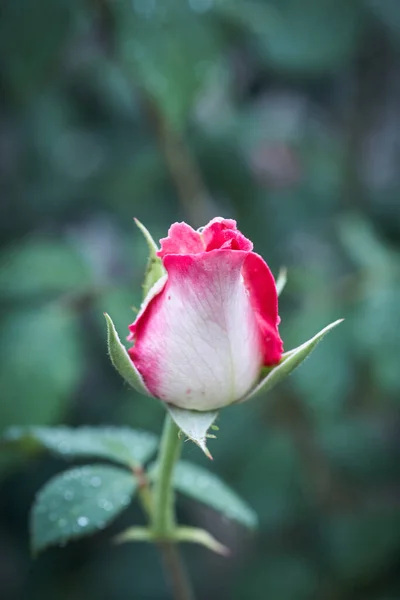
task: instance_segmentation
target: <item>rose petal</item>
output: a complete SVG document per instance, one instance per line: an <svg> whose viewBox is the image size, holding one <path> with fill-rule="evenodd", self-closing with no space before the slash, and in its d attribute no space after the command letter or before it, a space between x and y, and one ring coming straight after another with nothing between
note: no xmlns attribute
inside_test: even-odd
<svg viewBox="0 0 400 600"><path fill-rule="evenodd" d="M174 223L170 228L168 232L168 237L164 238L160 240L161 249L157 253L158 256L162 258L169 254L194 254L204 252L205 247L202 238L201 234L185 223Z"/></svg>
<svg viewBox="0 0 400 600"><path fill-rule="evenodd" d="M252 252L248 254L243 266L243 274L245 285L249 292L250 302L257 320L261 333L263 344L264 365L269 366L279 363L283 350L283 343L278 332L278 325L280 321L278 314L278 298L276 286L274 278L269 268L261 256Z"/></svg>
<svg viewBox="0 0 400 600"><path fill-rule="evenodd" d="M188 256L172 254L164 256L164 265L168 274L167 284L146 306L134 323L136 344L128 351L151 393L163 400L186 409L212 410L231 403L242 397L257 381L263 360L259 326L241 272L249 253L239 250L217 250ZM250 289L255 282L251 276Z"/></svg>
<svg viewBox="0 0 400 600"><path fill-rule="evenodd" d="M205 245L206 251L209 251L220 248L237 250L252 251L253 245L241 232L236 229L236 221L229 219L216 218L209 223L203 230L202 235Z"/></svg>
<svg viewBox="0 0 400 600"><path fill-rule="evenodd" d="M168 276L164 275L153 285L144 299L141 306L138 314L134 323L129 326L130 333L127 337L127 341L132 341L135 339L136 331L137 324L140 323L142 315L146 310L151 301L163 290L167 282Z"/></svg>

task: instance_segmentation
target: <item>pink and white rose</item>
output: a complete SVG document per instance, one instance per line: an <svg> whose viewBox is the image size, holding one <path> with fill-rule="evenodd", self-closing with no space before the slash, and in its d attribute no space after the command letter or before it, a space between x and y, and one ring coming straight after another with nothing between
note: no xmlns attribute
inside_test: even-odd
<svg viewBox="0 0 400 600"><path fill-rule="evenodd" d="M283 346L278 330L278 297L274 278L265 261L253 251L253 245L236 227L236 221L217 217L197 232L184 222L171 225L168 236L160 241L161 247L157 254L161 259L166 273L150 290L135 321L131 326L129 339L135 343L129 350L130 357L140 374L150 394L168 403L184 409L206 411L217 409L240 400L259 381L262 367L276 365L281 359Z"/></svg>

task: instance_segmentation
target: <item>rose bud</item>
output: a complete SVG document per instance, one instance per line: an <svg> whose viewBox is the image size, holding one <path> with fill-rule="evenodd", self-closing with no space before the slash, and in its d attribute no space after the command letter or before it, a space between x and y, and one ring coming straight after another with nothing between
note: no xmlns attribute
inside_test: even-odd
<svg viewBox="0 0 400 600"><path fill-rule="evenodd" d="M184 222L171 225L168 236L160 241L161 247L155 254L161 259L165 274L150 289L135 321L131 326L129 339L135 343L128 352L150 395L180 408L202 411L211 411L236 402L243 398L259 381L262 367L277 365L281 359L283 346L278 330L278 297L274 277L264 260L253 251L253 245L236 227L236 221L217 217L197 232Z"/></svg>
<svg viewBox="0 0 400 600"><path fill-rule="evenodd" d="M206 444L207 438L216 436L207 433L218 415L218 409L232 403L245 401L267 393L297 368L312 352L325 335L341 323L340 319L326 326L313 337L299 346L282 354L282 343L278 331L279 318L277 297L285 287L287 270L282 269L276 283L267 265L261 257L252 251L252 244L237 230L235 220L216 218L201 230L196 231L184 223L175 223L170 229L168 238L162 239L160 251L145 226L135 220L148 242L150 254L143 287L145 299L136 320L130 327L131 333L128 339L135 343L128 351L121 342L110 316L106 313L108 349L112 364L127 383L141 394L161 399L178 428L210 457Z"/></svg>

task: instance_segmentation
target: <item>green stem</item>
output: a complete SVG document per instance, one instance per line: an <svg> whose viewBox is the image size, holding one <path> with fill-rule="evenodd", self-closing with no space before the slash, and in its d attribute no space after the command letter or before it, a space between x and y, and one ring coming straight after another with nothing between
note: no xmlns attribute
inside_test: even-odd
<svg viewBox="0 0 400 600"><path fill-rule="evenodd" d="M174 600L196 600L192 589L191 584L181 558L177 544L173 542L165 542L159 542L158 545L162 556L165 573L170 583L173 594Z"/></svg>
<svg viewBox="0 0 400 600"><path fill-rule="evenodd" d="M179 552L177 544L174 540L175 518L173 484L172 486L173 470L179 457L182 443L179 437L179 429L167 412L164 425L158 457L157 476L152 495L153 500L151 517L153 532L158 539L157 543L163 558L164 568L171 585L175 600L194 600L194 594Z"/></svg>
<svg viewBox="0 0 400 600"><path fill-rule="evenodd" d="M168 539L175 526L174 501L174 496L172 483L173 471L176 462L179 457L181 446L181 441L178 436L179 430L177 426L168 413L167 413L164 424L163 432L158 456L157 477L154 487L153 500L153 512L152 519L153 531L158 537Z"/></svg>

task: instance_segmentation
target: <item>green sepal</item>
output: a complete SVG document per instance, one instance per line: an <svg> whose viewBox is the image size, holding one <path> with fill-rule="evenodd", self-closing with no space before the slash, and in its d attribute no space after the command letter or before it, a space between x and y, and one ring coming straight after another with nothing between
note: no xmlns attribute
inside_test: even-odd
<svg viewBox="0 0 400 600"><path fill-rule="evenodd" d="M183 409L171 405L167 405L167 408L173 420L183 433L192 441L200 447L208 458L212 459L212 456L206 445L207 433L210 428L218 416L218 411L211 411L205 412Z"/></svg>
<svg viewBox="0 0 400 600"><path fill-rule="evenodd" d="M166 274L166 272L163 266L162 261L157 255L158 247L147 229L136 217L134 220L137 226L143 234L147 243L149 250L149 255L144 280L142 285L143 289L143 297L145 298L150 290L157 281Z"/></svg>
<svg viewBox="0 0 400 600"><path fill-rule="evenodd" d="M125 381L138 392L147 396L151 396L145 385L141 375L130 358L128 352L121 342L114 325L109 315L106 313L104 314L107 323L108 343L108 349L112 364Z"/></svg>
<svg viewBox="0 0 400 600"><path fill-rule="evenodd" d="M283 354L279 364L275 367L269 368L267 374L240 402L248 400L260 394L270 391L273 387L284 379L310 355L317 345L325 335L343 321L343 318L330 324L309 340L300 346Z"/></svg>
<svg viewBox="0 0 400 600"><path fill-rule="evenodd" d="M278 275L276 282L277 295L280 296L287 283L287 269L284 267L282 267L279 272Z"/></svg>

